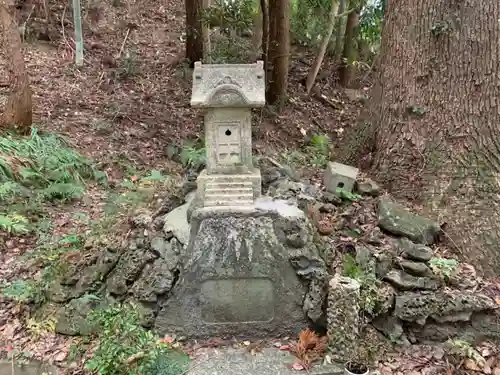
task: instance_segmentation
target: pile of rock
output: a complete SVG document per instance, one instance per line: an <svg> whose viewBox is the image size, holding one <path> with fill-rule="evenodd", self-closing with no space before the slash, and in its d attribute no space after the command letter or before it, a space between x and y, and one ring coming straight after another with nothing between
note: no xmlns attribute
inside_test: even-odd
<svg viewBox="0 0 500 375"><path fill-rule="evenodd" d="M367 322L392 340L403 342L444 341L453 336L473 340L485 338L500 339L499 312L497 302L499 291L495 291L486 283L476 278L473 267L463 263L444 279L435 266L436 257L431 247L438 239L441 229L437 222L411 213L404 207L381 194L380 188L372 181L358 182L356 190L365 197L355 202L347 202L333 192L323 191L320 186L298 179L289 169L277 167L262 167L263 190L268 197L287 201L293 207L312 207L334 228L327 236L312 232L306 216L297 214L293 218L282 221L283 227L272 226L272 237L276 236L280 254L285 254L302 283L299 289L304 316L320 325L327 325L327 293L332 302L337 292L326 287L335 274L342 271L341 263L346 253L353 255L359 267L370 272L369 286L364 279L360 280L359 306L361 310L368 304L363 299L370 298L370 309L361 313L363 323ZM56 331L67 334L86 334L92 329L85 317L90 309L114 299L134 301L141 308L144 326L154 327L159 312L167 305L173 289L183 274L191 228L188 218L192 212L193 192L185 197L183 205L160 217L154 219L150 213L143 213L132 220L133 228L125 249L114 244L96 243L88 245L96 249L96 255L83 266L75 267L54 283L48 294L49 300L61 304L57 317ZM108 297L97 301L89 296L97 291ZM329 331L338 329L339 320L331 319Z"/></svg>

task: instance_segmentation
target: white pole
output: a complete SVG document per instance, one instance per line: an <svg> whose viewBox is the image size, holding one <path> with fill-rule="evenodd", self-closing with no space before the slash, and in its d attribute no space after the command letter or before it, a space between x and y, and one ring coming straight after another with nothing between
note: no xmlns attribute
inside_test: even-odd
<svg viewBox="0 0 500 375"><path fill-rule="evenodd" d="M72 0L73 8L74 23L75 37L75 62L77 66L83 66L83 37L82 33L81 10L81 5L80 0Z"/></svg>

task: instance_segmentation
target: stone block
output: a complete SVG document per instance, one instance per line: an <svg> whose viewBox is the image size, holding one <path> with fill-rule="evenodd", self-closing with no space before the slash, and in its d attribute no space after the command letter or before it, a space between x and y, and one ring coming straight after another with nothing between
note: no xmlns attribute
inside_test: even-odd
<svg viewBox="0 0 500 375"><path fill-rule="evenodd" d="M305 305L304 300L313 301L307 280L311 280L313 274L326 276L325 266L312 239L312 228L303 211L284 202L261 198L251 207L207 207L195 210L191 218L191 238L184 257L179 278L168 300L160 310L156 320L156 329L161 333L175 333L193 338L202 338L228 335L233 336L267 337L271 335L294 335L308 325L307 315L320 308L323 300L318 300L319 306ZM306 280L298 277L302 271Z"/></svg>
<svg viewBox="0 0 500 375"><path fill-rule="evenodd" d="M235 206L240 207L253 205L255 200L261 196L261 175L259 169L254 169L244 174L209 174L207 170L202 171L198 177L198 194L199 198L205 207L218 206Z"/></svg>
<svg viewBox="0 0 500 375"><path fill-rule="evenodd" d="M324 175L324 184L326 191L331 192L329 193L337 194L337 189L340 188L348 192L352 192L353 191L358 173L358 168L350 166L335 162L328 162Z"/></svg>

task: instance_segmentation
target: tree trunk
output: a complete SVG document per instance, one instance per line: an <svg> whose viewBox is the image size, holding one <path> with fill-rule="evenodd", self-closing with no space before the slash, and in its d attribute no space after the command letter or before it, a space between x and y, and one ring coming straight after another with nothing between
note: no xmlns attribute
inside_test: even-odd
<svg viewBox="0 0 500 375"><path fill-rule="evenodd" d="M353 64L356 60L357 52L356 44L358 31L360 9L355 9L348 14L346 25L344 40L344 48L342 56L342 60L339 69L339 78L340 82L343 87L348 87L353 77L354 72L354 68Z"/></svg>
<svg viewBox="0 0 500 375"><path fill-rule="evenodd" d="M288 76L290 48L290 0L276 0L270 1L269 12L271 21L270 44L270 52L269 57L272 64L272 72L266 97L268 104L276 105L281 109L286 99Z"/></svg>
<svg viewBox="0 0 500 375"><path fill-rule="evenodd" d="M332 0L331 8L329 18L328 28L323 36L323 38L315 59L308 73L306 81L306 88L307 94L309 94L314 84L315 80L320 68L325 54L332 34L335 26L335 21L339 5L338 0Z"/></svg>
<svg viewBox="0 0 500 375"><path fill-rule="evenodd" d="M374 160L374 168L378 181L384 184L396 197L412 199L423 205L425 213L447 224L447 237L464 259L481 266L487 274L500 273L500 84L500 49L497 44L500 39L500 1L463 0L458 2L427 0L387 0L381 50L381 66L379 86L374 93L374 112L380 115L376 120L376 149Z"/></svg>
<svg viewBox="0 0 500 375"><path fill-rule="evenodd" d="M2 44L1 49L6 57L10 60L8 64L10 86L11 92L6 104L3 115L0 121L0 128L14 129L19 132L24 133L29 133L32 123L32 95L28 76L22 51L22 44L17 25L13 18L13 11L14 5L2 0L0 2L0 17L1 27L0 38Z"/></svg>
<svg viewBox="0 0 500 375"><path fill-rule="evenodd" d="M334 49L335 61L336 62L340 61L342 53L343 45L343 38L345 31L345 27L346 21L345 23L346 15L337 17L335 35L336 33L335 42L335 51ZM338 15L342 15L346 10L346 0L340 0L339 2Z"/></svg>
<svg viewBox="0 0 500 375"><path fill-rule="evenodd" d="M263 30L263 16L262 11L260 5L257 10L253 16L253 22L252 43L251 60L254 61L259 60L263 54L262 54Z"/></svg>
<svg viewBox="0 0 500 375"><path fill-rule="evenodd" d="M267 0L260 0L260 7L262 14L262 53L264 64L264 69L266 76L268 73L268 65L269 43L269 9L267 5ZM266 81L267 83L267 78Z"/></svg>
<svg viewBox="0 0 500 375"><path fill-rule="evenodd" d="M210 64L212 59L211 36L211 29L209 23L203 24L202 22L202 32L203 40L202 44L203 58L204 63ZM205 11L210 8L211 4L211 0L202 0L203 11Z"/></svg>
<svg viewBox="0 0 500 375"><path fill-rule="evenodd" d="M193 67L195 62L203 60L203 34L201 18L202 6L202 0L185 0L186 16L186 57L190 62L191 67Z"/></svg>

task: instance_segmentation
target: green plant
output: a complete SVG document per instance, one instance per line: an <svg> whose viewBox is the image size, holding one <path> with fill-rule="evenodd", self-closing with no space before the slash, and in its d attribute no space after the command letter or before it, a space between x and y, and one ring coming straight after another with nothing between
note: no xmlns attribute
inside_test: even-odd
<svg viewBox="0 0 500 375"><path fill-rule="evenodd" d="M383 0L377 0L364 6L361 12L359 27L359 39L369 47L371 53L378 53L380 45L383 16Z"/></svg>
<svg viewBox="0 0 500 375"><path fill-rule="evenodd" d="M344 200L350 201L354 201L358 200L362 198L362 196L358 194L350 192L342 188L338 187L336 190L336 193Z"/></svg>
<svg viewBox="0 0 500 375"><path fill-rule="evenodd" d="M33 281L29 281L21 279L17 279L9 283L4 283L4 286L2 288L2 294L6 297L11 299L19 303L30 303L39 300L41 296L40 294L40 290L37 283Z"/></svg>
<svg viewBox="0 0 500 375"><path fill-rule="evenodd" d="M143 328L140 324L140 316L135 306L127 304L125 305L113 305L101 310L94 310L90 315L90 320L99 326L99 343L91 359L86 362L85 366L88 370L96 372L102 375L134 375L138 374L153 375L178 375L184 372L188 362L187 357L173 349L169 344L157 339L151 332Z"/></svg>
<svg viewBox="0 0 500 375"><path fill-rule="evenodd" d="M457 358L457 362L461 362L465 359L470 359L476 363L483 367L486 362L485 358L481 354L481 353L474 348L472 346L469 342L463 340L455 339L450 339L446 341L444 346L447 355Z"/></svg>
<svg viewBox="0 0 500 375"><path fill-rule="evenodd" d="M360 293L360 300L361 308L370 315L374 315L378 309L380 302L378 296L378 289L380 285L380 281L376 277L374 272L368 265L364 266L360 265L352 255L348 254L344 254L343 259L342 271L344 276L357 280L361 284Z"/></svg>
<svg viewBox="0 0 500 375"><path fill-rule="evenodd" d="M450 259L437 257L430 258L429 264L434 273L443 277L446 282L448 282L452 274L458 266L458 261L454 259Z"/></svg>
<svg viewBox="0 0 500 375"><path fill-rule="evenodd" d="M325 166L328 161L330 154L330 148L331 142L330 138L326 135L314 134L306 147L306 153L311 155L311 159L310 163L314 166Z"/></svg>
<svg viewBox="0 0 500 375"><path fill-rule="evenodd" d="M205 163L206 157L206 152L204 144L200 141L196 141L198 142L193 142L185 144L181 151L181 155L180 156L182 165L189 168L197 168Z"/></svg>
<svg viewBox="0 0 500 375"><path fill-rule="evenodd" d="M0 215L0 229L5 231L10 234L25 234L30 232L31 228L27 219L27 218L21 215L14 214L6 215Z"/></svg>
<svg viewBox="0 0 500 375"><path fill-rule="evenodd" d="M124 56L120 58L118 62L118 66L117 77L120 79L126 79L134 76L137 74L139 65L138 61L138 57L135 53L127 51Z"/></svg>

